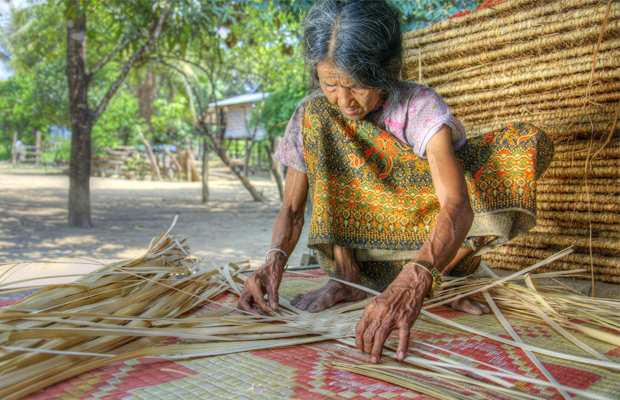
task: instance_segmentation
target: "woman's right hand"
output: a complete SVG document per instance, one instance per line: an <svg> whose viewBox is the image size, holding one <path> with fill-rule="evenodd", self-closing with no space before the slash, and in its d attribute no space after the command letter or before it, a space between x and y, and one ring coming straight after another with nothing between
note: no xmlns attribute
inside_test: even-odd
<svg viewBox="0 0 620 400"><path fill-rule="evenodd" d="M271 313L278 309L279 298L278 291L282 278L285 262L283 264L279 257L273 257L270 261L266 263L252 274L248 278L244 284L238 303L239 308L250 313L261 315L258 311L251 306L256 303L264 312ZM265 292L268 296L267 299L264 298Z"/></svg>
<svg viewBox="0 0 620 400"><path fill-rule="evenodd" d="M288 260L287 255L292 253L299 239L304 224L304 213L308 188L308 183L306 175L293 169L289 169L286 178L286 183L283 203L274 225L271 245L271 249L267 255L265 264L247 278L238 301L238 307L247 312L255 314L261 313L251 306L256 303L264 312L272 312L277 310L279 301L278 290L281 282L284 269ZM263 297L268 294L267 300Z"/></svg>

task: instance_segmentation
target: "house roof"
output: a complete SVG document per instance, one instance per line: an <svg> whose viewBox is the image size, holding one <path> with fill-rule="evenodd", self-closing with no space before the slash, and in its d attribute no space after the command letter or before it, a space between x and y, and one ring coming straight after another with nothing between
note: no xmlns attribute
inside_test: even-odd
<svg viewBox="0 0 620 400"><path fill-rule="evenodd" d="M245 94L236 96L223 100L217 102L218 107L233 105L251 104L259 102L270 95L270 93L264 93L261 92L257 93ZM208 107L214 107L216 103L210 103Z"/></svg>

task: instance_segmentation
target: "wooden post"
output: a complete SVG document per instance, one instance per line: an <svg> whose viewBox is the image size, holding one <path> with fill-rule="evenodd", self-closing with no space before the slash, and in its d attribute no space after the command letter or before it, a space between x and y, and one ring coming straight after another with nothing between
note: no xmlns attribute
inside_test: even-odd
<svg viewBox="0 0 620 400"><path fill-rule="evenodd" d="M150 146L150 145L146 139L141 131L139 126L137 124L136 126L139 135L143 141L144 145L145 144L147 155L151 163L154 176L154 177L157 181L161 180L161 176L157 160L154 155Z"/></svg>
<svg viewBox="0 0 620 400"><path fill-rule="evenodd" d="M192 176L191 159L192 155L191 154L190 141L189 137L190 136L186 137L186 161L185 159L186 165L186 177L188 182L192 182Z"/></svg>
<svg viewBox="0 0 620 400"><path fill-rule="evenodd" d="M249 139L245 137L244 146L244 175L247 179L248 175L249 163L250 156L249 151L250 150L248 145L249 141Z"/></svg>
<svg viewBox="0 0 620 400"><path fill-rule="evenodd" d="M166 159L166 155L165 151L162 155L162 175L165 176L169 174L167 174Z"/></svg>
<svg viewBox="0 0 620 400"><path fill-rule="evenodd" d="M168 155L175 167L177 175L178 180L181 180L182 172L182 168L178 161L177 160L167 147L164 144L163 149L164 153Z"/></svg>
<svg viewBox="0 0 620 400"><path fill-rule="evenodd" d="M259 144L257 147L257 167L259 171L262 171L261 166L261 147Z"/></svg>
<svg viewBox="0 0 620 400"><path fill-rule="evenodd" d="M35 154L35 166L37 167L41 166L42 156L41 132L36 130Z"/></svg>
<svg viewBox="0 0 620 400"><path fill-rule="evenodd" d="M209 164L209 140L207 136L203 136L203 155L202 178L202 199L203 203L209 203L209 188L208 184L209 170L208 162Z"/></svg>
<svg viewBox="0 0 620 400"><path fill-rule="evenodd" d="M17 141L17 133L15 130L13 133L13 138L12 157L12 166L15 167L17 166L17 161L18 155L17 150L15 145Z"/></svg>

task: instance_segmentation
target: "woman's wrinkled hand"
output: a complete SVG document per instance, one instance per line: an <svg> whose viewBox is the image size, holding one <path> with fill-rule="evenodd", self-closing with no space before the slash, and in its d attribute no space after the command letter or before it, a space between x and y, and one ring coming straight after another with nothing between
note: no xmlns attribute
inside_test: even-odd
<svg viewBox="0 0 620 400"><path fill-rule="evenodd" d="M256 304L265 312L269 313L277 310L279 301L278 291L282 278L284 267L281 262L276 259L267 263L250 275L244 284L238 303L239 308L250 313L260 315L259 311L255 310L251 305ZM264 298L265 292L268 296L267 299Z"/></svg>
<svg viewBox="0 0 620 400"><path fill-rule="evenodd" d="M399 343L397 353L397 358L402 361L405 357L409 346L410 330L420 312L425 297L431 288L432 280L430 273L423 268L409 264L403 270L398 277L384 292L369 303L366 307L363 315L356 327L356 347L366 353L370 353L373 363L380 362L383 347L386 340L392 331L399 330Z"/></svg>

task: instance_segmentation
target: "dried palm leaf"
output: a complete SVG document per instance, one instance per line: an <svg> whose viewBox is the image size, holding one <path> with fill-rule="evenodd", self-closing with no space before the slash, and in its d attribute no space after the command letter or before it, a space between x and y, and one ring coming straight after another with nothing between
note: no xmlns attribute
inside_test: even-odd
<svg viewBox="0 0 620 400"><path fill-rule="evenodd" d="M370 299L315 314L293 308L287 295L281 295L279 311L270 315L247 315L225 304L216 304L202 315L191 315L200 307L213 302L214 297L226 292L239 294L246 277L243 273L249 265L230 263L224 266L205 266L190 257L185 241L169 236L170 229L152 243L147 253L140 258L106 265L71 284L51 287L0 311L0 398L16 399L60 381L111 363L142 357L165 357L173 360L303 344L336 339L351 345L355 327ZM536 288L535 275L528 275L531 271L568 253L562 252L525 270L504 278L479 279L467 278L449 279L433 303L426 304L420 319L432 318L444 324L506 344L521 348L534 358L533 353L549 355L577 363L592 364L613 370L620 368L568 332L567 327L603 341L613 341L614 337L601 328L620 327L617 301L587 300L574 294L542 292ZM492 299L495 310L516 311L523 316L551 325L574 344L597 359L565 354L497 336L440 317L427 310L440 304L480 292ZM529 382L533 379L502 370L489 371L474 367L471 360L462 363L418 348L413 344L406 362L460 382L472 380L467 372L489 381L476 383L481 389L490 386L506 396L528 399L536 397L520 392L507 392L513 385L504 378ZM439 398L464 399L463 391L448 383L440 388L419 384L416 389ZM568 399L568 393L579 394L574 389L561 385L541 368L549 381L541 383L556 389ZM169 336L192 341L170 346L156 346ZM381 379L391 380L390 372L380 371ZM519 286L512 282L525 279L528 286ZM433 358L437 361L412 355L416 353ZM384 354L393 354L388 343Z"/></svg>

